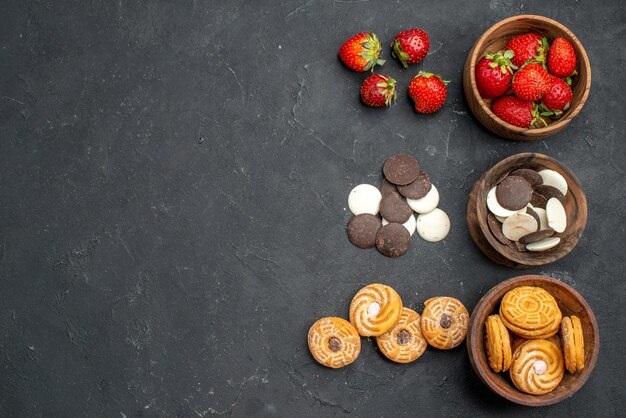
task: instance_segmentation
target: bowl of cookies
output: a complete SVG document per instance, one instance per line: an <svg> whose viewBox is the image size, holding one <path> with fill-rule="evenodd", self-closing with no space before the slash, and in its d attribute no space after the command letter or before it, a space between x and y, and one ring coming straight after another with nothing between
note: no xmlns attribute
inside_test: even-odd
<svg viewBox="0 0 626 418"><path fill-rule="evenodd" d="M497 263L514 268L525 268L544 265L556 261L571 252L578 242L586 226L587 214L587 204L585 195L577 178L566 166L549 156L537 153L521 153L506 158L485 172L474 185L469 197L466 212L466 222L473 241L486 256Z"/></svg>
<svg viewBox="0 0 626 418"><path fill-rule="evenodd" d="M506 280L489 290L479 301L472 312L467 339L467 347L471 364L481 380L497 394L516 403L531 406L543 406L557 403L574 395L586 382L594 369L599 351L599 331L595 317L590 307L581 295L567 284L546 276L526 275Z"/></svg>
<svg viewBox="0 0 626 418"><path fill-rule="evenodd" d="M564 25L546 17L534 15L521 15L511 17L498 22L484 32L470 51L464 67L464 91L470 109L481 124L497 135L511 140L526 141L540 139L554 134L569 124L581 110L587 99L591 84L591 69L588 57L579 39Z"/></svg>

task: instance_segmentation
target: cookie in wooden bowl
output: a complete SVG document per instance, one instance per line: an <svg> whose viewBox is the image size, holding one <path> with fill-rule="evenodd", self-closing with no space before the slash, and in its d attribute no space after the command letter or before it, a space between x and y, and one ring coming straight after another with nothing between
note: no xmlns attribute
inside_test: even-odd
<svg viewBox="0 0 626 418"><path fill-rule="evenodd" d="M466 345L472 366L480 379L497 394L515 403L532 406L541 406L553 404L569 398L582 388L594 369L599 352L599 331L595 317L589 305L579 293L569 285L550 277L538 275L525 275L506 280L490 289L478 302L472 312ZM552 390L541 395L522 392L514 383L510 374L513 368L514 359L508 373L499 373L492 370L485 345L486 326L488 317L499 313L501 301L508 292L516 288L526 286L542 288L554 298L563 317L576 316L580 320L583 344L583 350L580 354L585 368L574 374L567 372ZM512 343L513 353L518 352L524 345L536 340L514 336ZM545 339L560 351L564 351L558 334ZM541 368L539 363L538 370L543 373Z"/></svg>

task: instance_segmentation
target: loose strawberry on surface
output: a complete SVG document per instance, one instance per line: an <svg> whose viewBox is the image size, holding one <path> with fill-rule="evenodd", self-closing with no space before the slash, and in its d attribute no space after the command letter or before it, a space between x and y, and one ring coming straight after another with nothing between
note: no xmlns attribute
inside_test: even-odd
<svg viewBox="0 0 626 418"><path fill-rule="evenodd" d="M517 67L510 62L514 54L512 50L507 50L494 53L487 52L484 57L479 60L475 68L475 77L478 90L483 99L491 99L503 95L510 87L514 71Z"/></svg>
<svg viewBox="0 0 626 418"><path fill-rule="evenodd" d="M415 64L424 59L428 52L430 47L429 36L423 29L413 28L398 33L391 44L392 50L392 57L400 61L404 68L408 68L408 64Z"/></svg>
<svg viewBox="0 0 626 418"><path fill-rule="evenodd" d="M346 66L357 72L364 72L369 70L373 71L374 65L383 65L385 60L380 59L380 55L382 48L381 44L376 35L372 32L363 32L353 36L349 39L340 47L339 56Z"/></svg>
<svg viewBox="0 0 626 418"><path fill-rule="evenodd" d="M516 96L523 100L534 101L538 101L549 91L551 84L550 75L541 64L533 62L528 62L517 71L514 76L512 82L512 89Z"/></svg>
<svg viewBox="0 0 626 418"><path fill-rule="evenodd" d="M387 75L379 74L374 74L370 76L362 83L360 91L363 103L371 107L376 107L389 106L396 97L396 80Z"/></svg>
<svg viewBox="0 0 626 418"><path fill-rule="evenodd" d="M560 38L555 38L550 47L547 58L547 66L550 73L555 76L560 77L569 77L574 73L577 62L576 54L574 48L566 39L558 37Z"/></svg>
<svg viewBox="0 0 626 418"><path fill-rule="evenodd" d="M514 54L511 61L515 66L520 67L529 60L540 62L545 62L545 54L547 51L547 41L537 34L531 33L527 33L525 34L519 35L511 39L506 43L505 48L507 50L512 50Z"/></svg>
<svg viewBox="0 0 626 418"><path fill-rule="evenodd" d="M542 116L559 117L569 108L572 97L572 91L569 85L563 80L555 76L551 76L551 86L549 92L544 97L540 107Z"/></svg>
<svg viewBox="0 0 626 418"><path fill-rule="evenodd" d="M446 86L450 81L444 81L440 75L435 74L423 71L420 71L412 80L409 86L409 94L415 103L415 108L418 113L432 113L440 109L445 102L447 94L447 90Z"/></svg>
<svg viewBox="0 0 626 418"><path fill-rule="evenodd" d="M524 100L512 95L508 95L499 98L494 101L492 105L492 110L495 115L506 122L512 125L523 128L538 127L539 124L547 125L540 115L538 106L530 101Z"/></svg>

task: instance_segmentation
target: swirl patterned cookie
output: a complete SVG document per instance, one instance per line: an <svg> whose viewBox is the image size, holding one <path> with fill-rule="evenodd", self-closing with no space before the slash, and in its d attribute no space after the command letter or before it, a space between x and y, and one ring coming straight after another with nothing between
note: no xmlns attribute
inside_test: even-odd
<svg viewBox="0 0 626 418"><path fill-rule="evenodd" d="M528 286L520 286L506 293L502 300L499 311L500 317L505 326L510 330L521 337L529 339L545 339L554 335L558 332L562 318L562 314L554 297L544 289L538 287Z"/></svg>
<svg viewBox="0 0 626 418"><path fill-rule="evenodd" d="M451 297L434 297L426 301L421 320L422 333L429 344L434 347L440 349L451 349L461 344L464 340L467 334L469 319L468 311L460 301Z"/></svg>
<svg viewBox="0 0 626 418"><path fill-rule="evenodd" d="M530 340L521 345L513 354L513 361L509 370L511 379L516 387L521 391L529 394L538 395L549 393L559 384L563 377L565 368L562 352L555 344L549 341L541 339Z"/></svg>
<svg viewBox="0 0 626 418"><path fill-rule="evenodd" d="M354 327L347 321L341 318L335 317L324 317L315 322L311 327L308 334L308 345L311 353L317 362L325 366L332 368L339 368L350 364L355 361L360 352L361 346L360 336Z"/></svg>
<svg viewBox="0 0 626 418"><path fill-rule="evenodd" d="M375 283L364 287L358 291L352 300L350 307L349 317L352 324L361 336L379 336L391 330L397 323L402 311L402 302L400 297L396 291L390 287L382 284Z"/></svg>
<svg viewBox="0 0 626 418"><path fill-rule="evenodd" d="M416 360L423 354L427 347L427 343L421 332L420 316L417 312L405 307L402 310L400 317L395 327L386 333L376 338L378 347L387 358L398 363L408 363Z"/></svg>
<svg viewBox="0 0 626 418"><path fill-rule="evenodd" d="M508 331L500 319L499 315L495 314L488 317L485 324L485 347L489 364L491 368L494 372L500 372L509 370L512 359L512 354L511 339Z"/></svg>

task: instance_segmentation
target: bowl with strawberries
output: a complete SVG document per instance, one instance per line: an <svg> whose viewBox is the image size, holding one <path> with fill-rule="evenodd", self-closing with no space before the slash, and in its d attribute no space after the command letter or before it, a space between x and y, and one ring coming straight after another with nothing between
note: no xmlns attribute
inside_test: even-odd
<svg viewBox="0 0 626 418"><path fill-rule="evenodd" d="M507 139L525 141L540 139L550 136L567 126L581 110L588 96L591 83L591 72L588 57L581 43L571 31L561 24L546 17L531 15L521 15L502 20L484 32L471 49L464 68L464 92L470 108L479 121L490 131Z"/></svg>

